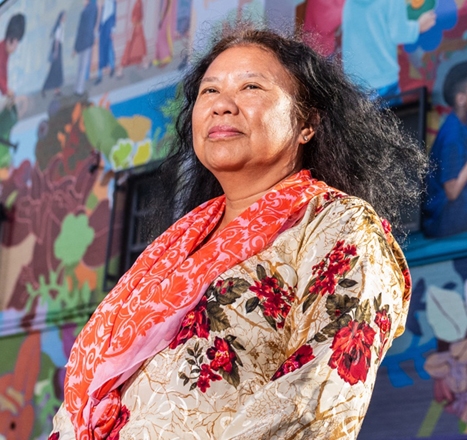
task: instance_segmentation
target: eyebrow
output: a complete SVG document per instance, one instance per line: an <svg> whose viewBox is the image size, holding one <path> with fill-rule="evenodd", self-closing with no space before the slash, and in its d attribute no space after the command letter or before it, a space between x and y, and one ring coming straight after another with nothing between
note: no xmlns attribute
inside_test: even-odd
<svg viewBox="0 0 467 440"><path fill-rule="evenodd" d="M248 73L244 73L237 75L237 78L243 79L254 78L262 78L266 80L269 80L262 73L258 72L246 72ZM211 77L204 77L201 81L201 83L208 82L217 82L221 80L219 78L214 76L209 76Z"/></svg>

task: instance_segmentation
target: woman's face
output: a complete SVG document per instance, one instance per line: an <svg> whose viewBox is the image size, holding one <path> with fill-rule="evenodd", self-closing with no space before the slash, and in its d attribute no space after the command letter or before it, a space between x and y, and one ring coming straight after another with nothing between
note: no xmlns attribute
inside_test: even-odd
<svg viewBox="0 0 467 440"><path fill-rule="evenodd" d="M198 159L217 177L221 172L250 171L259 178L264 173L275 172L280 179L301 168L301 151L300 144L304 143L301 130L301 124L296 120L293 97L294 84L288 72L272 53L258 46L250 45L230 48L220 54L208 68L202 80L192 116L194 149Z"/></svg>

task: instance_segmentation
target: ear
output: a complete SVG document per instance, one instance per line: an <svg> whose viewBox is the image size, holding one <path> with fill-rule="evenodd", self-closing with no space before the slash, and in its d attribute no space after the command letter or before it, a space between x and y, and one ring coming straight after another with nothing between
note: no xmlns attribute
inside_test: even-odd
<svg viewBox="0 0 467 440"><path fill-rule="evenodd" d="M315 133L314 129L309 124L305 124L302 128L300 132L299 143L301 144L305 144L311 140Z"/></svg>

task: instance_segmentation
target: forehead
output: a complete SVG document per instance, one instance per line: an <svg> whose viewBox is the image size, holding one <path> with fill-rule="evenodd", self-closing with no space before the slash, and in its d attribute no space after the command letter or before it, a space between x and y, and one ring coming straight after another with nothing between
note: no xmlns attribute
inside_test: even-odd
<svg viewBox="0 0 467 440"><path fill-rule="evenodd" d="M238 45L227 49L218 55L209 66L202 79L212 78L221 79L219 78L228 75L235 76L256 76L263 77L291 91L294 89L294 82L290 73L281 63L275 54L269 50L261 46L251 44L249 45Z"/></svg>

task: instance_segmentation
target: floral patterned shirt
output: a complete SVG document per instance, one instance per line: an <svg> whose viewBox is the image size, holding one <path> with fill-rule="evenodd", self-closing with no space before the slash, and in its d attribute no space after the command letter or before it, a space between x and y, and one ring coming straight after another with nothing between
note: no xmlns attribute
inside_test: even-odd
<svg viewBox="0 0 467 440"><path fill-rule="evenodd" d="M332 190L312 199L299 223L280 234L272 245L253 257L230 269L213 282L197 306L185 316L178 334L167 348L146 362L123 386L120 419L109 438L120 439L356 439L369 403L378 367L393 338L403 333L410 292L410 277L401 251L386 226L365 201ZM60 440L74 439L74 431L63 404L54 420L54 431Z"/></svg>

